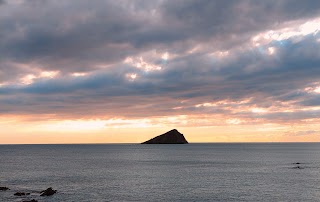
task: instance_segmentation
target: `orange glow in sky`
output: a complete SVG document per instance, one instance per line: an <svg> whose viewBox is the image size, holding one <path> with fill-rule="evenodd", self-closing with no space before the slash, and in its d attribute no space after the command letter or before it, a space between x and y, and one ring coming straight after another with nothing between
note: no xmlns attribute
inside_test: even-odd
<svg viewBox="0 0 320 202"><path fill-rule="evenodd" d="M263 1L250 4L245 1L220 3L227 5L231 12L227 12L212 1L206 4L187 1L180 5L170 1L146 1L138 5L133 1L99 1L90 3L49 1L0 1L0 144L65 143L139 143L175 128L185 135L189 142L320 142L320 15L308 4L299 4L300 12L293 14L289 3L285 2L271 6ZM201 9L196 12L190 12L194 9Z"/></svg>

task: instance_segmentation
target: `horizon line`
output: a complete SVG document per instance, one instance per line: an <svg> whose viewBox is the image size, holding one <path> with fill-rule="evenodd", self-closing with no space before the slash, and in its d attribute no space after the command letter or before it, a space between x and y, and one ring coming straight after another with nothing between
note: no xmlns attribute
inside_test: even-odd
<svg viewBox="0 0 320 202"><path fill-rule="evenodd" d="M140 143L14 143L4 144L0 143L0 146L13 145L130 145L139 145L142 143L138 142ZM303 144L319 144L320 142L190 142L187 144L298 144L296 143ZM171 145L169 144L160 144L163 145ZM171 144L174 145L179 145L177 144Z"/></svg>

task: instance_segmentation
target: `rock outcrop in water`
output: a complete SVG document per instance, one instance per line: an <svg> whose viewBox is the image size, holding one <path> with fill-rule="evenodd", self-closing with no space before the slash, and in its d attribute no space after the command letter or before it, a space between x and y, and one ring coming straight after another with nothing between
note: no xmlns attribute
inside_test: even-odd
<svg viewBox="0 0 320 202"><path fill-rule="evenodd" d="M291 168L293 169L304 169L304 167L302 167L302 163L298 162L292 164L297 165L294 167Z"/></svg>
<svg viewBox="0 0 320 202"><path fill-rule="evenodd" d="M42 194L39 196L50 196L56 193L57 191L52 189L51 187L47 189L40 192Z"/></svg>
<svg viewBox="0 0 320 202"><path fill-rule="evenodd" d="M8 187L0 187L0 191L5 191L10 190Z"/></svg>
<svg viewBox="0 0 320 202"><path fill-rule="evenodd" d="M37 200L33 199L31 200L24 200L21 202L39 202Z"/></svg>
<svg viewBox="0 0 320 202"><path fill-rule="evenodd" d="M142 143L143 144L188 144L188 143L183 134L182 134L175 129L172 130L167 132L163 134L153 138L147 141Z"/></svg>

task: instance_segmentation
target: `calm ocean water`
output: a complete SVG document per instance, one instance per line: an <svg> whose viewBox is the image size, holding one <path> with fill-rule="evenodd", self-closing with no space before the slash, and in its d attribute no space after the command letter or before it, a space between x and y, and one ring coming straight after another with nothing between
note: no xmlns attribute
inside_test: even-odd
<svg viewBox="0 0 320 202"><path fill-rule="evenodd" d="M120 145L116 144L96 145L0 145L0 186L8 186L12 190L0 193L0 202L15 201L19 202L23 199L30 198L48 202L99 201L214 201L320 201L320 144L299 143L289 144L200 144L178 145L148 145L130 144ZM36 192L49 187L59 190L57 194L46 198L39 197ZM17 191L33 192L30 197L17 197L12 195ZM301 169L293 169L295 162L300 162Z"/></svg>

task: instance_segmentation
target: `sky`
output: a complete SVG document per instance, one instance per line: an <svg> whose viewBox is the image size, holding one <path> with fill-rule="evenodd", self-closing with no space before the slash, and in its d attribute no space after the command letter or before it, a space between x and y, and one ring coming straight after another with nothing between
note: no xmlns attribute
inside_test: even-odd
<svg viewBox="0 0 320 202"><path fill-rule="evenodd" d="M270 0L266 1L248 0L124 0L111 1L103 0L68 0L64 1L46 0L0 0L0 144L65 143L138 143L175 128L185 135L188 142L320 142L320 0Z"/></svg>

